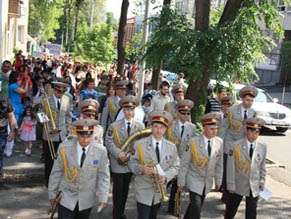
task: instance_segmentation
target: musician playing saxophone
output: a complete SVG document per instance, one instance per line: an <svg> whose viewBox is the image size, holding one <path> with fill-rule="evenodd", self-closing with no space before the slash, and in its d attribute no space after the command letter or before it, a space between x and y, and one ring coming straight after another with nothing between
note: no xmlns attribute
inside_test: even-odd
<svg viewBox="0 0 291 219"><path fill-rule="evenodd" d="M135 153L130 161L128 165L131 171L135 174L134 185L135 196L137 203L137 207L138 219L156 219L162 201L168 199L163 197L163 193L161 188L157 189L157 184L164 186L177 175L179 166L179 159L176 146L171 142L167 140L163 137L167 130L168 125L172 122L172 118L171 114L165 111L154 111L149 114L149 121L151 125L152 133L149 137L143 138L135 142L134 147ZM157 183L155 174L158 172L159 176L159 182ZM156 164L155 168L152 168L152 163Z"/></svg>
<svg viewBox="0 0 291 219"><path fill-rule="evenodd" d="M122 151L121 149L125 141L134 133L143 129L144 129L144 124L133 118L136 106L138 106L139 102L137 98L133 96L126 96L120 100L119 104L122 109L124 113L124 118L113 123L109 127L106 136L105 145L107 149L110 156L110 160L113 183L113 219L121 219L125 218L124 211L127 199L130 181L131 181L132 174L126 165L122 165L121 162L126 163L130 155L127 151ZM132 143L127 147L131 148Z"/></svg>

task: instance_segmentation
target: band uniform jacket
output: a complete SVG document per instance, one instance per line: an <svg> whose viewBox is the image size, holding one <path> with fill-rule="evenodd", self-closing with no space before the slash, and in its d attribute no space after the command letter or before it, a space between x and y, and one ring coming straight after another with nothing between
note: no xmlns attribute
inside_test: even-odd
<svg viewBox="0 0 291 219"><path fill-rule="evenodd" d="M106 134L105 141L105 145L108 151L110 157L110 161L111 171L114 173L126 173L130 172L127 165L121 165L118 163L118 159L119 155L121 152L121 147L128 137L127 128L125 124L125 120L124 118L115 122L110 125ZM144 124L135 119L132 119L131 129L130 134L131 135L137 131L140 131L144 129ZM131 143L128 147L128 149L132 149L133 145L133 143ZM114 133L114 128L117 132L117 133L116 137ZM118 142L118 138L119 140L121 144L117 144Z"/></svg>
<svg viewBox="0 0 291 219"><path fill-rule="evenodd" d="M175 106L176 102L169 102L165 104L164 110L168 112L172 115L174 120L178 118L177 113L178 115L178 112Z"/></svg>
<svg viewBox="0 0 291 219"><path fill-rule="evenodd" d="M63 95L61 99L60 109L60 111L56 105L53 95L49 95L48 100L54 120L56 127L61 132L54 134L50 134L52 141L57 141L55 142L64 141L69 132L69 130L71 126L72 121L71 112L71 106L70 99L67 95ZM48 140L47 135L45 131L43 131L43 140L47 141ZM48 123L49 127L49 131L53 130L52 129L52 124L50 120ZM47 115L49 119L49 115Z"/></svg>
<svg viewBox="0 0 291 219"><path fill-rule="evenodd" d="M192 192L202 195L205 187L205 195L211 191L213 184L213 178L215 181L215 185L221 185L222 181L223 171L223 142L221 138L217 137L212 138L211 143L211 153L209 158L203 138L203 134L190 139L189 148L187 147L184 152L181 159L181 164L180 169L178 175L178 185L184 186ZM192 143L195 143L198 157L199 160L203 157L208 158L206 165L200 168L195 165L193 156L192 147Z"/></svg>
<svg viewBox="0 0 291 219"><path fill-rule="evenodd" d="M223 138L224 144L224 153L228 153L229 149L233 148L233 143L238 140L244 137L245 135L245 125L243 125L243 116L241 113L241 105L243 104L239 104L233 106L228 109L227 114L227 118L223 120L222 125L220 128L219 133L219 137ZM255 111L253 108L249 108L248 111L248 118L254 117L255 115Z"/></svg>
<svg viewBox="0 0 291 219"><path fill-rule="evenodd" d="M104 107L102 112L101 119L101 126L105 129L103 130L107 130L108 125L115 121L115 118L120 107L119 104L119 98L116 96L111 96L113 97L108 97L108 99L107 99Z"/></svg>
<svg viewBox="0 0 291 219"><path fill-rule="evenodd" d="M149 137L143 138L135 142L134 146L135 152L130 161L128 165L131 171L135 174L134 181L134 188L136 201L143 204L150 206L160 203L161 193L157 192L157 189L153 180L151 177L144 174L140 171L141 165L140 157L137 148L141 144L146 164L153 160L156 163L158 163L155 150L155 146L152 146L152 136L150 135ZM177 175L180 161L177 152L176 146L171 142L163 138L162 141L162 146L160 156L160 161L159 165L164 172L166 176L167 182L169 182Z"/></svg>
<svg viewBox="0 0 291 219"><path fill-rule="evenodd" d="M193 124L187 121L184 125L184 130L182 138L181 135L179 124L179 120L177 119L178 120L173 120L172 125L170 125L167 131L167 140L168 140L174 143L177 147L179 158L181 158L186 146L189 145L189 141L192 137L196 136L196 126Z"/></svg>
<svg viewBox="0 0 291 219"><path fill-rule="evenodd" d="M265 144L257 141L255 142L255 146L252 157L252 161L250 158L246 138L242 138L234 143L234 147L238 147L241 161L236 157L234 149L230 149L227 162L227 190L234 190L238 194L242 196L249 196L251 189L253 197L258 197L260 190L264 188L265 182L266 170L265 163L267 150ZM238 167L240 161L242 165L248 163L245 171L242 170L242 166Z"/></svg>
<svg viewBox="0 0 291 219"><path fill-rule="evenodd" d="M77 139L73 138L73 139L62 143L59 148L57 160L54 163L50 176L48 188L48 194L50 200L56 197L58 191L62 191L63 195L60 202L61 205L73 211L77 203L80 211L86 209L91 208L96 202L96 194L98 197L98 202L107 202L110 184L110 176L109 167L106 148L93 140L90 142L82 168L79 168L77 148ZM75 182L68 182L65 177L62 157L60 154L60 150L64 148L69 170L73 170L76 166L77 170L77 177Z"/></svg>

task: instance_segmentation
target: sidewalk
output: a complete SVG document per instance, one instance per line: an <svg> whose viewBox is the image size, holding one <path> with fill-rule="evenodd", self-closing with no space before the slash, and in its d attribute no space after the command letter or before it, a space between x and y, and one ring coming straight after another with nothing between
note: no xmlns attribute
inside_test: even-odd
<svg viewBox="0 0 291 219"><path fill-rule="evenodd" d="M39 147L34 146L32 152L32 156L28 157L24 155L24 146L18 143L15 148L13 157L9 158L5 158L4 162L5 176L4 182L0 183L0 219L33 219L48 218L47 212L49 205L47 194L47 189L44 185L43 174L43 165L40 161L40 157L41 151ZM272 191L273 195L269 201L260 201L258 205L258 218L280 218L284 219L291 218L291 187L277 181L267 175L267 182L266 186ZM224 206L220 199L221 193L211 192L206 198L202 214L202 218L223 218ZM126 214L128 219L136 218L136 205L133 194L133 189L131 188L127 203ZM109 205L99 216L95 207L92 211L91 218L112 218L112 198L110 192L109 199ZM177 217L167 215L167 203L162 205L158 218L163 219L173 219ZM236 217L237 219L244 218L244 208L245 204L243 200ZM183 200L183 213L186 210L189 198L186 194ZM275 171L274 167L270 167L266 171Z"/></svg>

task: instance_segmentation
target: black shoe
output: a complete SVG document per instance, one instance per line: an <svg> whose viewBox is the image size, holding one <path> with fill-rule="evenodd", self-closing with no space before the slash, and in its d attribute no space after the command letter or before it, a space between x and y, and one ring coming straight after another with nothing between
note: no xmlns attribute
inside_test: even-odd
<svg viewBox="0 0 291 219"><path fill-rule="evenodd" d="M174 209L172 208L168 208L167 212L171 215L174 215Z"/></svg>

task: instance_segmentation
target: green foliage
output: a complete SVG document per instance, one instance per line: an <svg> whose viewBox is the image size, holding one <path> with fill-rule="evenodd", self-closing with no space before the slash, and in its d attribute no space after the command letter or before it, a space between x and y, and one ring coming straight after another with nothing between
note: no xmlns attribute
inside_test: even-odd
<svg viewBox="0 0 291 219"><path fill-rule="evenodd" d="M286 64L286 66L289 70L291 67L291 41L284 41L282 45L282 49L283 48L282 50L285 58Z"/></svg>
<svg viewBox="0 0 291 219"><path fill-rule="evenodd" d="M63 11L62 6L63 8L63 0L30 0L29 3L29 18L28 33L33 37L37 37L39 38L41 42L45 42L50 39L55 39L55 32L53 32L59 28L58 18L62 15Z"/></svg>
<svg viewBox="0 0 291 219"><path fill-rule="evenodd" d="M137 45L141 45L142 43L143 31L140 31L139 33L134 36L133 40L133 44L131 45L126 45L125 52L126 59L133 63L136 58L140 57L142 55L143 51L143 47Z"/></svg>
<svg viewBox="0 0 291 219"><path fill-rule="evenodd" d="M111 13L107 13L107 19L105 23L96 25L90 30L88 26L84 23L80 26L76 41L74 42L72 54L73 57L81 61L100 62L106 63L110 63L116 56L114 47L113 42L114 41L113 34L115 30L116 32L117 26L113 21L113 17Z"/></svg>
<svg viewBox="0 0 291 219"><path fill-rule="evenodd" d="M212 77L216 76L220 80L226 80L232 82L238 77L243 81L251 81L255 75L254 64L265 57L262 52L270 49L274 44L272 39L264 33L260 27L260 23L265 22L266 28L276 36L282 36L282 31L279 20L280 16L274 1L260 0L258 6L253 0L246 0L241 8L237 17L232 21L218 25L219 15L222 13L220 8L215 12L211 13L212 20L209 29L205 31L196 31L187 19L186 15L182 14L177 10L168 8L164 11L166 19L165 25L160 25L160 18L153 18L152 20L157 28L153 33L153 39L148 43L145 58L148 63L154 66L161 60L166 68L174 72L184 71L190 75L193 81L197 81L201 80L204 67L208 65Z"/></svg>

